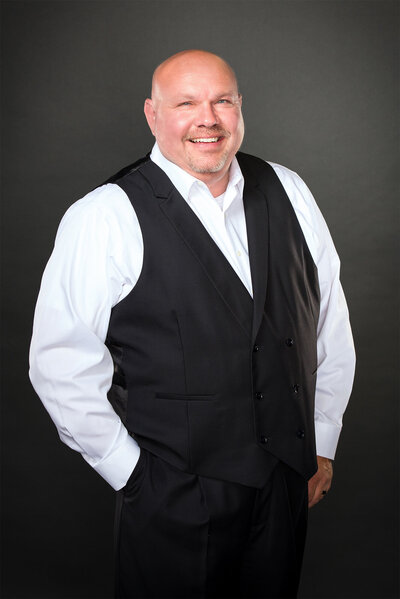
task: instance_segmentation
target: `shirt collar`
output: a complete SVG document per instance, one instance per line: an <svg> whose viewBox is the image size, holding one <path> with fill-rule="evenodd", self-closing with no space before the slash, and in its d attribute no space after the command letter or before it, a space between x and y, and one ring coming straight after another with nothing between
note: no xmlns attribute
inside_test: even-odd
<svg viewBox="0 0 400 599"><path fill-rule="evenodd" d="M189 204L191 195L195 186L199 186L208 192L209 196L214 199L212 195L205 184L169 160L162 154L156 141L153 147L150 157L152 161L160 167L167 175L178 191ZM244 183L244 179L236 157L234 157L230 168L228 185L225 194L225 198L231 203L238 193L242 198ZM224 198L224 210L228 207Z"/></svg>

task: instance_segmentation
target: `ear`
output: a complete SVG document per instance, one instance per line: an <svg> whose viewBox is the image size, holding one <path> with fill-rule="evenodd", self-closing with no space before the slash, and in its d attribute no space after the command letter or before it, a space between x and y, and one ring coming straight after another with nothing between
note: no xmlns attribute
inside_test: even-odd
<svg viewBox="0 0 400 599"><path fill-rule="evenodd" d="M155 137L155 111L153 106L153 102L151 99L147 98L145 101L144 106L144 111L146 118L147 122L152 133Z"/></svg>

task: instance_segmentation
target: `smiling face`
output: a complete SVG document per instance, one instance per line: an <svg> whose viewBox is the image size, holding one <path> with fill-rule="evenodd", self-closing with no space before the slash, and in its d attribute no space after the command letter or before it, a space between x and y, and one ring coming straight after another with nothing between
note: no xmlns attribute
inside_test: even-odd
<svg viewBox="0 0 400 599"><path fill-rule="evenodd" d="M145 101L145 112L148 124L164 156L192 175L206 183L215 196L224 191L228 182L230 165L243 140L244 127L241 109L241 97L238 91L235 75L229 66L218 56L203 51L187 51L171 57L157 68L153 77L152 98Z"/></svg>

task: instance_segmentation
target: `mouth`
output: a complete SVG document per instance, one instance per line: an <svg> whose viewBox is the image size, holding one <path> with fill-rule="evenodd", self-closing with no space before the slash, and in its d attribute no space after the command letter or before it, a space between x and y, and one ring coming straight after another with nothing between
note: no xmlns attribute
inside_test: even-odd
<svg viewBox="0 0 400 599"><path fill-rule="evenodd" d="M223 137L221 136L219 137L212 137L194 138L188 140L192 143L216 143L223 139Z"/></svg>
<svg viewBox="0 0 400 599"><path fill-rule="evenodd" d="M225 138L226 140L226 135L214 135L215 136L188 137L187 141L196 146L199 150L203 149L206 151L218 150L223 145Z"/></svg>

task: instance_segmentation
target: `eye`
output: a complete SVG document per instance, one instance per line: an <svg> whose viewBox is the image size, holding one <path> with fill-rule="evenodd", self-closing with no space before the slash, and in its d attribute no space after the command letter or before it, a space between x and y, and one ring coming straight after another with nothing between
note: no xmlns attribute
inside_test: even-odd
<svg viewBox="0 0 400 599"><path fill-rule="evenodd" d="M220 99L216 102L219 104L226 104L231 102L227 99L223 98L221 99Z"/></svg>
<svg viewBox="0 0 400 599"><path fill-rule="evenodd" d="M179 102L178 106L188 106L192 105L192 102L190 101L185 101L180 103Z"/></svg>

